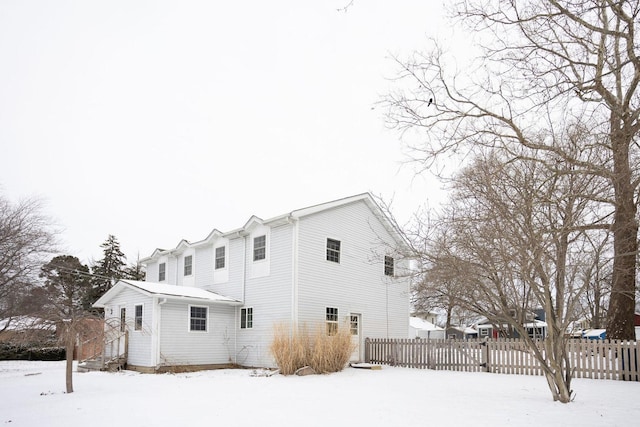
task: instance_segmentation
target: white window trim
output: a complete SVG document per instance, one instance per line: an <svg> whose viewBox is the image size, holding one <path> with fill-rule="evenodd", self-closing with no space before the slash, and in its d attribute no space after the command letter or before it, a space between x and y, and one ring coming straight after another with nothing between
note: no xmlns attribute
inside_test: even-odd
<svg viewBox="0 0 640 427"><path fill-rule="evenodd" d="M242 307L240 311L240 329L242 330L253 329L253 308L252 306L250 307ZM242 324L242 311L245 310L245 314L248 310L251 310L251 325L250 327L246 326L243 329ZM247 324L246 317L245 319L245 325Z"/></svg>
<svg viewBox="0 0 640 427"><path fill-rule="evenodd" d="M144 327L144 314L145 312L144 303L140 304L136 304L134 305L133 316L133 326L134 332L142 332ZM142 311L140 319L140 329L138 329L137 320L137 307L140 307L138 306L142 307Z"/></svg>
<svg viewBox="0 0 640 427"><path fill-rule="evenodd" d="M188 305L187 318L187 331L190 333L194 333L198 334L205 333L209 332L209 307L205 305L197 305L193 304L195 305ZM204 308L206 313L205 330L192 330L191 327L191 309L192 307L199 308Z"/></svg>
<svg viewBox="0 0 640 427"><path fill-rule="evenodd" d="M325 318L326 330L326 334L330 336L334 335L337 333L339 326L339 313L340 311L338 307L325 307ZM328 313L328 309L332 309L335 310L335 314L336 318L335 320L329 320L327 317ZM333 333L329 333L331 329L333 329Z"/></svg>
<svg viewBox="0 0 640 427"><path fill-rule="evenodd" d="M327 235L323 242L323 253L324 261L333 265L341 265L343 260L343 243L342 239L334 237L328 236ZM339 258L338 262L328 260L327 258L328 240L332 240L336 241L340 243L340 249L338 253L338 258Z"/></svg>
<svg viewBox="0 0 640 427"><path fill-rule="evenodd" d="M195 258L193 253L189 253L191 254L185 254L182 259L182 263L183 277L193 277L195 273L195 265L194 258ZM191 263L190 268L191 266L191 272L187 275L185 271L186 267L186 259L191 256Z"/></svg>
<svg viewBox="0 0 640 427"><path fill-rule="evenodd" d="M214 247L214 256L213 254L214 260L214 271L220 271L227 270L228 266L228 256L229 252L227 243L223 245L221 245ZM218 268L216 268L217 255L216 253L217 249L222 247L225 248L224 265L224 267Z"/></svg>
<svg viewBox="0 0 640 427"><path fill-rule="evenodd" d="M396 274L396 261L394 257L390 255L386 255L384 256L383 267L383 272L385 276L389 277L394 278ZM391 273L393 274L387 274L387 258L391 258Z"/></svg>
<svg viewBox="0 0 640 427"><path fill-rule="evenodd" d="M252 262L256 264L261 263L267 262L269 260L270 234L265 230L264 232L256 233L251 236L251 258ZM254 248L256 238L261 236L265 236L265 257L259 260L255 260L255 246Z"/></svg>
<svg viewBox="0 0 640 427"><path fill-rule="evenodd" d="M158 263L158 280L159 282L163 282L167 280L167 262L165 261L163 261ZM164 265L164 278L162 279L160 279L160 265Z"/></svg>

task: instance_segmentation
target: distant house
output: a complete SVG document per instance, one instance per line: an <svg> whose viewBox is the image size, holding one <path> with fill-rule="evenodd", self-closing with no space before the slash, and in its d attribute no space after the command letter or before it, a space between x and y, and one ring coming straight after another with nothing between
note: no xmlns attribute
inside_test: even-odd
<svg viewBox="0 0 640 427"><path fill-rule="evenodd" d="M475 326L478 332L478 338L496 338L500 337L513 338L520 338L519 333L508 324L498 324L493 322L486 318L478 322ZM545 321L545 313L543 309L537 309L527 313L526 320L523 324L528 336L535 339L541 339L547 337L547 329L548 325ZM515 309L512 314L515 318Z"/></svg>
<svg viewBox="0 0 640 427"><path fill-rule="evenodd" d="M478 338L478 331L474 328L463 326L451 326L446 329L446 337L449 339L456 339L460 340Z"/></svg>
<svg viewBox="0 0 640 427"><path fill-rule="evenodd" d="M445 338L445 332L443 328L437 326L430 322L419 317L410 317L409 322L409 338L439 339Z"/></svg>
<svg viewBox="0 0 640 427"><path fill-rule="evenodd" d="M146 282L121 280L96 302L95 306L104 308L107 322L118 321L128 329L128 367L144 371L157 371L172 367L205 368L228 364L258 367L274 367L275 363L269 349L275 326L283 324L293 329L300 327L321 327L330 334L342 325L350 329L355 346L352 361L363 360L364 338L407 338L409 329L409 283L404 272L409 266L394 255L405 243L398 231L369 194L366 193L292 211L267 220L253 216L240 228L223 232L214 229L204 240L193 243L183 240L173 249L158 249L141 261L147 268Z"/></svg>

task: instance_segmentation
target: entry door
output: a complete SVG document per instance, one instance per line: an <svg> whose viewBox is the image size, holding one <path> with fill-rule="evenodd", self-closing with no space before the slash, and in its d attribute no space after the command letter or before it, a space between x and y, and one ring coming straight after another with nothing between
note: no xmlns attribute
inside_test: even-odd
<svg viewBox="0 0 640 427"><path fill-rule="evenodd" d="M358 362L362 361L361 352L362 347L361 342L362 336L361 314L355 313L350 313L350 330L354 347L353 353L351 355L350 362Z"/></svg>

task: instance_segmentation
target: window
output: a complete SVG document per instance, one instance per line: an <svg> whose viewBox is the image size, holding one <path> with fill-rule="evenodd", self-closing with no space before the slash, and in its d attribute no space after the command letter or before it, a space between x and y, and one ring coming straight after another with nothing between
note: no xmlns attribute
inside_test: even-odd
<svg viewBox="0 0 640 427"><path fill-rule="evenodd" d="M160 263L158 267L158 280L160 281L164 281L166 278L166 263Z"/></svg>
<svg viewBox="0 0 640 427"><path fill-rule="evenodd" d="M215 269L220 269L225 268L225 246L222 246L215 249Z"/></svg>
<svg viewBox="0 0 640 427"><path fill-rule="evenodd" d="M192 274L192 255L191 255L184 257L184 276L188 276Z"/></svg>
<svg viewBox="0 0 640 427"><path fill-rule="evenodd" d="M190 331L207 331L207 307L190 306Z"/></svg>
<svg viewBox="0 0 640 427"><path fill-rule="evenodd" d="M341 242L337 240L327 238L326 255L327 262L328 261L340 263L340 248Z"/></svg>
<svg viewBox="0 0 640 427"><path fill-rule="evenodd" d="M136 305L135 308L134 328L137 332L142 330L143 316L143 305Z"/></svg>
<svg viewBox="0 0 640 427"><path fill-rule="evenodd" d="M351 335L355 336L359 335L359 319L358 315L351 315L350 318L350 329Z"/></svg>
<svg viewBox="0 0 640 427"><path fill-rule="evenodd" d="M254 238L253 256L253 261L257 261L266 259L266 235L261 235L263 236L258 236Z"/></svg>
<svg viewBox="0 0 640 427"><path fill-rule="evenodd" d="M330 307L326 307L326 315L327 335L334 335L337 333L338 325L338 308Z"/></svg>
<svg viewBox="0 0 640 427"><path fill-rule="evenodd" d="M388 276L394 276L394 258L390 256L385 256L384 261L384 274Z"/></svg>
<svg viewBox="0 0 640 427"><path fill-rule="evenodd" d="M124 307L120 309L120 330L121 332L125 332L126 330L126 307L125 309Z"/></svg>
<svg viewBox="0 0 640 427"><path fill-rule="evenodd" d="M243 329L250 329L252 328L253 320L253 310L250 306L250 308L242 308L241 311L240 328Z"/></svg>
<svg viewBox="0 0 640 427"><path fill-rule="evenodd" d="M489 332L488 328L481 328L480 331L480 335L483 336L488 336L488 332Z"/></svg>

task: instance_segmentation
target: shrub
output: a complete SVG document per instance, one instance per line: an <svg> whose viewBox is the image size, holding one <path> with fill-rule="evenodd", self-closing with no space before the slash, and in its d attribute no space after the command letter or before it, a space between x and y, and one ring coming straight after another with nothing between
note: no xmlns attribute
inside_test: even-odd
<svg viewBox="0 0 640 427"><path fill-rule="evenodd" d="M59 347L41 347L16 345L8 343L2 343L0 346L0 360L31 360L54 361L64 360L66 357L66 353L65 348Z"/></svg>
<svg viewBox="0 0 640 427"><path fill-rule="evenodd" d="M341 371L346 365L355 347L352 341L349 327L340 327L335 334L330 336L326 334L326 329L322 326L316 327L310 335L306 327L299 330L294 330L284 323L274 327L274 336L270 349L282 374L287 375L295 374L296 370L308 365L318 373L328 373Z"/></svg>

